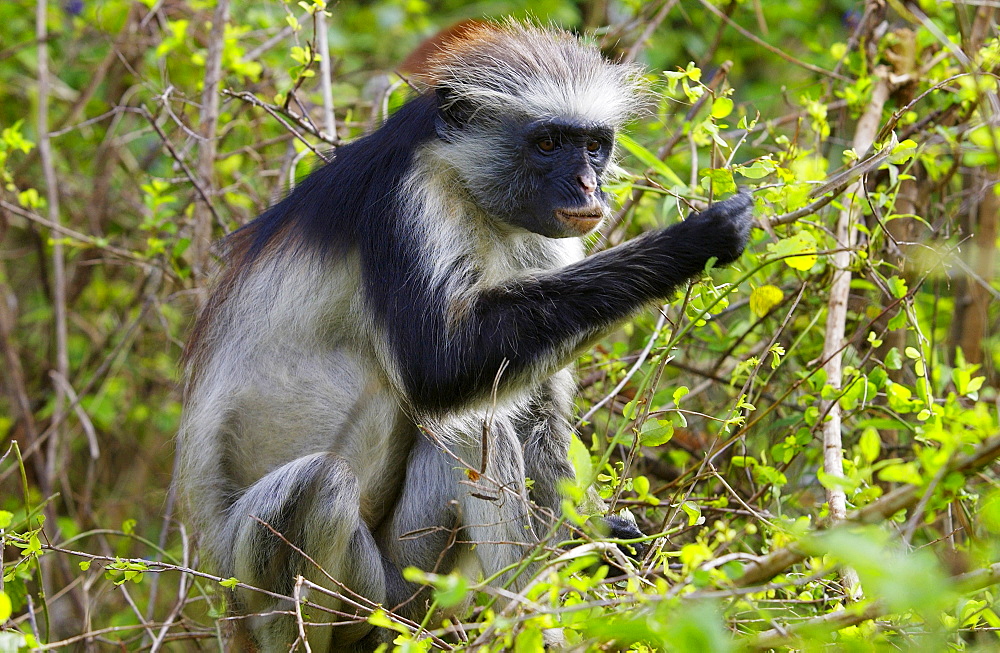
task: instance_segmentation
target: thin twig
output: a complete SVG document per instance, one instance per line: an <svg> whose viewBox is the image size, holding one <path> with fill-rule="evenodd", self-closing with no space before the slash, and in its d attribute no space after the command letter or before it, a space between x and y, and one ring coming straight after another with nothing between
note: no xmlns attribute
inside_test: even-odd
<svg viewBox="0 0 1000 653"><path fill-rule="evenodd" d="M323 139L323 135L301 117L279 106L265 102L248 92L237 92L226 89L222 93L249 103L263 109L274 118L319 158L325 162L329 162L331 158L313 145L307 138L288 122L285 118L293 120L297 126L315 137ZM339 144L339 140L330 144L335 146Z"/></svg>
<svg viewBox="0 0 1000 653"><path fill-rule="evenodd" d="M302 643L306 653L312 653L305 631L305 623L302 611L302 598L301 600L302 587L305 579L301 574L296 576L295 583L293 590L293 597L294 601L296 622L299 639Z"/></svg>
<svg viewBox="0 0 1000 653"><path fill-rule="evenodd" d="M657 341L666 320L666 311L668 307L663 305L659 313L659 317L652 334L648 339L644 348L635 362L615 388L603 398L597 402L582 416L578 420L573 427L578 430L593 414L607 403L615 398L628 383L645 362Z"/></svg>
<svg viewBox="0 0 1000 653"><path fill-rule="evenodd" d="M639 52L644 46L646 42L665 19L674 6L677 4L678 0L665 0L654 18L646 22L642 33L636 40L622 59L625 62L631 62L635 60Z"/></svg>
<svg viewBox="0 0 1000 653"><path fill-rule="evenodd" d="M41 225L61 235L134 263L145 265L149 265L150 261L134 254L129 251L109 244L99 239L62 225L60 222L51 220L29 210L6 201L0 199L0 207L20 217Z"/></svg>
<svg viewBox="0 0 1000 653"><path fill-rule="evenodd" d="M158 136L170 155L178 164L194 187L200 199L211 213L215 221L218 222L219 218L214 208L209 196L209 190L205 188L199 180L198 176L191 170L182 156L176 150L168 137L157 123L155 118L144 108L140 108L139 113L145 117Z"/></svg>
<svg viewBox="0 0 1000 653"><path fill-rule="evenodd" d="M47 30L47 15L48 1L38 0L36 7L36 37L38 41L38 112L37 116L38 146L46 189L48 220L53 224L60 224L59 199L57 180L54 166L49 133L49 99L50 87ZM59 238L53 238L52 252L53 280L54 339L56 344L55 370L63 378L69 378L67 310L65 258L63 244ZM42 494L50 494L58 468L59 451L62 440L62 430L58 428L48 442L45 477L42 481ZM54 382L54 397L53 422L62 422L66 409L64 388Z"/></svg>
<svg viewBox="0 0 1000 653"><path fill-rule="evenodd" d="M707 0L700 0L701 4L709 11L727 23L742 35L766 50L795 65L823 76L833 78L848 83L853 83L852 79L839 74L808 63L796 58L780 49L766 42L734 21Z"/></svg>
<svg viewBox="0 0 1000 653"><path fill-rule="evenodd" d="M92 422L80 403L79 399L68 380L57 371L53 370L50 375L56 385L62 388L64 392L68 397L74 411L82 426L87 438L91 459L96 460L100 457L100 449L95 428Z"/></svg>

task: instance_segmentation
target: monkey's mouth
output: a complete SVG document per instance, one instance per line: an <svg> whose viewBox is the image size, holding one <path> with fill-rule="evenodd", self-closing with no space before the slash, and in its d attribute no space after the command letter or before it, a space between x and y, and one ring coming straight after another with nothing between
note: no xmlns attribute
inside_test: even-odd
<svg viewBox="0 0 1000 653"><path fill-rule="evenodd" d="M556 218L574 231L581 233L586 233L591 231L597 227L603 219L605 215L603 211L598 207L586 207L578 209L559 209L554 211Z"/></svg>

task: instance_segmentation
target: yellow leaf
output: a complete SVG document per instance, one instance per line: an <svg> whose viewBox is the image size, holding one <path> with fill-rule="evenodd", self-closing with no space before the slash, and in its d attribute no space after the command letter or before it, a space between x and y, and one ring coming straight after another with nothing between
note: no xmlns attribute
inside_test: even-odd
<svg viewBox="0 0 1000 653"><path fill-rule="evenodd" d="M12 613L12 602L6 593L0 592L0 622L8 621Z"/></svg>
<svg viewBox="0 0 1000 653"><path fill-rule="evenodd" d="M765 285L752 290L749 300L750 307L754 314L759 317L763 317L774 307L780 304L783 299L783 292L777 287L773 285Z"/></svg>
<svg viewBox="0 0 1000 653"><path fill-rule="evenodd" d="M778 242L775 251L778 256L782 256L785 263L791 268L802 271L806 271L812 268L818 259L816 255L817 245L815 237L807 231L802 231ZM796 256L788 256L792 254L799 254Z"/></svg>

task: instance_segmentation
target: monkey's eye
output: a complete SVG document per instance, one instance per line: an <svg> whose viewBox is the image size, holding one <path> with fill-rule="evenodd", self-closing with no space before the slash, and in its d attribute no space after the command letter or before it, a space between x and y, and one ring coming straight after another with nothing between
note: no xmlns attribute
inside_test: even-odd
<svg viewBox="0 0 1000 653"><path fill-rule="evenodd" d="M538 149L545 153L549 153L555 150L557 146L554 140L549 138L545 138L537 142Z"/></svg>
<svg viewBox="0 0 1000 653"><path fill-rule="evenodd" d="M595 140L587 141L586 147L587 151L591 153L598 153L601 149L601 143Z"/></svg>

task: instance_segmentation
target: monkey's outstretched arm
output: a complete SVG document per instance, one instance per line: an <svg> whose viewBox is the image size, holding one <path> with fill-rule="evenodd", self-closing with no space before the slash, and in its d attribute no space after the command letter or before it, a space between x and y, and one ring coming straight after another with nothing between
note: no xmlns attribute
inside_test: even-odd
<svg viewBox="0 0 1000 653"><path fill-rule="evenodd" d="M421 408L441 412L487 396L504 361L507 366L500 382L523 384L527 377L543 378L567 364L581 343L631 315L649 302L667 298L678 285L702 271L712 256L722 265L735 261L744 248L752 222L750 195L742 193L668 228L651 233L558 270L524 278L481 292L459 321L449 322L440 298L427 298L426 309L413 324L414 311L392 305L401 298L389 295L385 318L408 396Z"/></svg>

